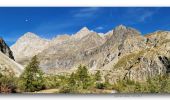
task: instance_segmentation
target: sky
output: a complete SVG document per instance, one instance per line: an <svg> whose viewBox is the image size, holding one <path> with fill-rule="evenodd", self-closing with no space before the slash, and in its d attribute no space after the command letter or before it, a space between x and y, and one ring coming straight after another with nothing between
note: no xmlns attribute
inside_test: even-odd
<svg viewBox="0 0 170 100"><path fill-rule="evenodd" d="M121 24L126 25L124 26L132 27L138 30L142 33L142 35L153 32L159 30L164 30L169 31L170 29L170 8L163 8L155 7L157 8L149 7L150 8L144 7L1 7L0 10L0 37L2 37L6 42L9 46L10 46L16 42L16 40L27 32L31 32L35 33L41 37L43 38L50 39L58 35L67 34L73 34L80 30L81 28L86 26L87 27L91 30L95 31L99 33L105 33L110 30Z"/></svg>

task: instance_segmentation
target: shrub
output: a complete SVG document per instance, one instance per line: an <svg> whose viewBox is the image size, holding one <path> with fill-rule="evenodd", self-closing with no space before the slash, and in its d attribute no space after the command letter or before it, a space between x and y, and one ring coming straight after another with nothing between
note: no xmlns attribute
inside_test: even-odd
<svg viewBox="0 0 170 100"><path fill-rule="evenodd" d="M76 77L77 76L73 73L72 73L69 78L68 82L68 86L72 88L72 89L76 89L78 87Z"/></svg>
<svg viewBox="0 0 170 100"><path fill-rule="evenodd" d="M113 86L113 90L114 89L121 93L134 93L135 90L137 92L141 90L140 84L139 83L129 79L125 79L123 80L119 79Z"/></svg>
<svg viewBox="0 0 170 100"><path fill-rule="evenodd" d="M170 81L168 75L160 75L150 78L148 78L146 82L136 82L132 80L127 79L125 80L120 80L116 82L113 86L113 88L121 93L170 93L170 83L169 83Z"/></svg>
<svg viewBox="0 0 170 100"><path fill-rule="evenodd" d="M94 84L95 86L94 81L93 79L95 78L93 76L89 74L88 69L87 70L86 66L84 66L80 65L76 71L72 73L69 77L61 78L59 79L61 79L60 82L62 83L60 91L60 93L69 93L67 92L76 93L84 93L85 91L85 94L90 87L91 89Z"/></svg>
<svg viewBox="0 0 170 100"><path fill-rule="evenodd" d="M106 84L102 83L98 83L98 81L96 84L96 88L99 89L105 89L106 88Z"/></svg>
<svg viewBox="0 0 170 100"><path fill-rule="evenodd" d="M44 80L45 88L49 89L50 88L58 88L60 86L59 77L56 75L51 75L44 77Z"/></svg>
<svg viewBox="0 0 170 100"><path fill-rule="evenodd" d="M94 78L95 76L95 81L101 81L101 74L99 70L96 72Z"/></svg>
<svg viewBox="0 0 170 100"><path fill-rule="evenodd" d="M61 87L61 88L59 92L60 93L72 93L72 91L70 87L68 86L65 86Z"/></svg>
<svg viewBox="0 0 170 100"><path fill-rule="evenodd" d="M16 93L16 78L12 77L13 76L2 75L0 78L0 93Z"/></svg>

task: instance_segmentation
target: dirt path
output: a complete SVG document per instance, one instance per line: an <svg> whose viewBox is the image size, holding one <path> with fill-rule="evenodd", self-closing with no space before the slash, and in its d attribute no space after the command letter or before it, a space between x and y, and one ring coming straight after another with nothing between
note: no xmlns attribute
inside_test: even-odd
<svg viewBox="0 0 170 100"><path fill-rule="evenodd" d="M59 89L45 89L47 90L42 90L34 93L55 93L59 91Z"/></svg>
<svg viewBox="0 0 170 100"><path fill-rule="evenodd" d="M118 92L115 90L102 90L106 93L112 93L110 94L114 93L113 94Z"/></svg>
<svg viewBox="0 0 170 100"><path fill-rule="evenodd" d="M55 93L59 92L59 89L45 89L47 90L43 90L35 92L36 93ZM99 91L95 93L110 93L108 94L112 93L110 94L114 93L117 93L117 91L113 90L98 90L100 89L96 90Z"/></svg>
<svg viewBox="0 0 170 100"><path fill-rule="evenodd" d="M102 94L110 94L119 93L115 90L108 90L100 89L96 89L96 92L93 93Z"/></svg>

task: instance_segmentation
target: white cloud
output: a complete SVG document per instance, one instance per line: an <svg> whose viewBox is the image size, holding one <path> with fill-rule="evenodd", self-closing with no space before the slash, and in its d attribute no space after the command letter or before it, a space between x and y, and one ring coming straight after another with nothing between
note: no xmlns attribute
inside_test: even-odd
<svg viewBox="0 0 170 100"><path fill-rule="evenodd" d="M133 21L134 22L145 22L147 19L152 17L159 9L157 8L153 9L145 8L127 8L126 12L125 13L125 17L128 18L128 19Z"/></svg>
<svg viewBox="0 0 170 100"><path fill-rule="evenodd" d="M140 22L144 22L147 18L152 17L152 15L156 12L152 11L145 11L147 12L143 12L143 14L139 17L138 21Z"/></svg>
<svg viewBox="0 0 170 100"><path fill-rule="evenodd" d="M101 26L98 27L96 27L95 30L103 30L105 28Z"/></svg>
<svg viewBox="0 0 170 100"><path fill-rule="evenodd" d="M96 12L98 12L100 8L94 7L90 7L92 8L83 8L79 10L72 12L75 14L72 16L77 17L90 17L96 14Z"/></svg>

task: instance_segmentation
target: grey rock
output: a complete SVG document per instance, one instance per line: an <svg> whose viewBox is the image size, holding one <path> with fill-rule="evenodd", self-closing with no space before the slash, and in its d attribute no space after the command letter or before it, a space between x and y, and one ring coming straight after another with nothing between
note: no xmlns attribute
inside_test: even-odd
<svg viewBox="0 0 170 100"><path fill-rule="evenodd" d="M14 56L13 58L12 52L3 39L0 39L0 72L3 74L9 75L9 74L13 76L19 76L22 72L24 68L24 67L14 61Z"/></svg>
<svg viewBox="0 0 170 100"><path fill-rule="evenodd" d="M5 42L1 37L0 40L0 51L6 55L10 58L14 60L14 58L13 53Z"/></svg>

